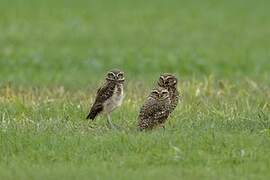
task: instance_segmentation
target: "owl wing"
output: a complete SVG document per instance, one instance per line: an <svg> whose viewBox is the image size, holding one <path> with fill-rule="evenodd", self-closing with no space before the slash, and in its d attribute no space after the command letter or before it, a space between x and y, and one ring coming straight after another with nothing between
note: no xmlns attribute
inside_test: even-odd
<svg viewBox="0 0 270 180"><path fill-rule="evenodd" d="M150 99L146 101L146 102L142 107L139 114L139 127L141 130L149 128L153 128L155 125L164 123L164 121L168 118L169 114L169 110L168 109L163 107L153 99Z"/></svg>
<svg viewBox="0 0 270 180"><path fill-rule="evenodd" d="M102 87L98 89L94 103L91 108L89 113L86 119L90 119L94 120L97 115L103 110L103 103L107 100L113 95L115 86L113 84L109 84L107 83Z"/></svg>

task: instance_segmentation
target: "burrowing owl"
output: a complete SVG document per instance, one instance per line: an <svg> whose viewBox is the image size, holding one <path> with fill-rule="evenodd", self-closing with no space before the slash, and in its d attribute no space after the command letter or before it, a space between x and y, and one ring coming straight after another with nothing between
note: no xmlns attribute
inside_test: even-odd
<svg viewBox="0 0 270 180"><path fill-rule="evenodd" d="M140 130L152 129L156 126L160 125L162 126L165 122L169 115L170 109L170 103L169 92L166 88L158 87L152 90L145 103L141 108L139 114L139 125L138 125Z"/></svg>
<svg viewBox="0 0 270 180"><path fill-rule="evenodd" d="M165 73L161 75L158 81L158 86L165 88L169 91L171 103L170 106L170 114L175 109L178 103L179 99L179 93L177 89L177 82L178 82L177 78L173 75L168 73Z"/></svg>
<svg viewBox="0 0 270 180"><path fill-rule="evenodd" d="M122 71L118 70L112 70L107 73L107 75L106 80L103 86L98 89L96 96L96 98L90 110L90 113L88 114L87 119L92 119L93 121L98 114L103 114L107 115L107 121L113 128L113 125L111 121L110 114L113 110L121 105L124 97L123 86L124 80L124 74Z"/></svg>

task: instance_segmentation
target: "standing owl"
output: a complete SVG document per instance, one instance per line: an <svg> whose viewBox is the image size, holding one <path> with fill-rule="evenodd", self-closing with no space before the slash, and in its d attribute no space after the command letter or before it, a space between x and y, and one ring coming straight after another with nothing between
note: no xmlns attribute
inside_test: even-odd
<svg viewBox="0 0 270 180"><path fill-rule="evenodd" d="M124 72L123 72L119 70L112 70L107 73L107 76L104 85L98 89L95 100L90 110L90 112L87 117L87 119L91 119L94 120L96 116L100 114L104 114L107 115L107 122L111 125L109 126L114 127L112 121L111 123L110 113L116 108L120 106L121 106L124 96L123 88L123 84L125 80L124 76Z"/></svg>
<svg viewBox="0 0 270 180"><path fill-rule="evenodd" d="M160 76L160 77L157 84L158 84L159 88L160 87L166 88L169 92L171 102L170 107L170 113L174 112L173 111L176 107L178 103L179 99L179 93L177 89L177 82L178 82L177 78L173 75L168 73L165 73Z"/></svg>
<svg viewBox="0 0 270 180"><path fill-rule="evenodd" d="M144 130L151 129L157 126L163 126L163 125L168 117L170 112L170 106L171 100L170 102L169 92L166 88L158 87L152 90L145 103L141 108L140 110L138 120L139 118L139 130Z"/></svg>

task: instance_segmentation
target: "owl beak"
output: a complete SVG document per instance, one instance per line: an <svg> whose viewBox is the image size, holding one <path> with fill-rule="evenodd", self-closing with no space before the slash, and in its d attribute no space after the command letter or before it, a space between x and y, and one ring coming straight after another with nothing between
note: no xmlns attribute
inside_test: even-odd
<svg viewBox="0 0 270 180"><path fill-rule="evenodd" d="M164 80L163 79L163 84L165 84L165 86L169 84Z"/></svg>

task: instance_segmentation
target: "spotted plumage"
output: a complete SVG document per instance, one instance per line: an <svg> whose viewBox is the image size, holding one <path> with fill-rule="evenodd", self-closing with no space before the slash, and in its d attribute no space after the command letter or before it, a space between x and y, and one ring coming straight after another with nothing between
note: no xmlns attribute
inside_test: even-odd
<svg viewBox="0 0 270 180"><path fill-rule="evenodd" d="M87 119L91 119L93 120L100 114L106 114L108 117L108 121L111 125L112 124L110 120L110 113L116 108L120 106L121 106L124 96L123 88L124 78L124 74L122 71L118 70L112 70L107 73L107 75L106 80L102 87L99 88L97 92L95 100L93 104L87 117Z"/></svg>
<svg viewBox="0 0 270 180"><path fill-rule="evenodd" d="M140 130L144 130L151 129L157 126L162 126L168 118L170 110L170 102L169 93L167 89L161 87L157 87L152 90L146 101L140 110L138 120L139 118L139 122L138 126Z"/></svg>
<svg viewBox="0 0 270 180"><path fill-rule="evenodd" d="M170 113L172 113L176 107L178 103L179 99L179 93L177 89L177 85L178 81L176 77L174 75L167 73L165 73L161 75L158 81L158 86L165 88L169 91L171 103L170 106Z"/></svg>

